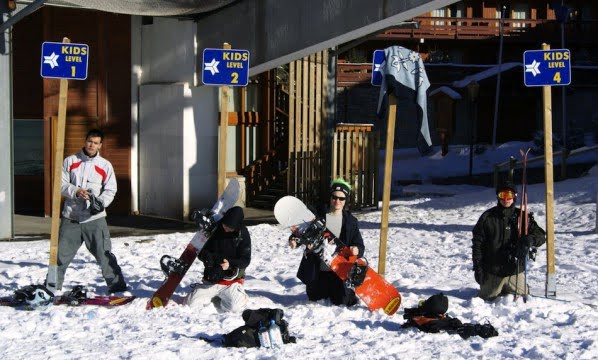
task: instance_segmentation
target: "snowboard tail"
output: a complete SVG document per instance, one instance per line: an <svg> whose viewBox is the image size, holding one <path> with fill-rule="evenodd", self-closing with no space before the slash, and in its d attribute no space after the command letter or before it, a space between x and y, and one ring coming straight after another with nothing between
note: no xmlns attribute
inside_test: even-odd
<svg viewBox="0 0 598 360"><path fill-rule="evenodd" d="M46 305L68 305L72 306L93 305L105 307L112 307L126 305L136 299L136 296L95 296L85 299L73 300L67 297L58 296L54 298L52 302ZM31 306L23 299L13 295L10 296L0 297L0 306L7 306L31 310L35 308Z"/></svg>
<svg viewBox="0 0 598 360"><path fill-rule="evenodd" d="M348 247L343 247L338 253L328 254L323 243L337 240L334 236L325 226L324 222L316 217L305 205L302 201L292 196L285 196L278 201L274 209L275 217L280 224L291 229L293 233L299 240L300 245L312 245L315 251L320 257L331 269L348 287L353 288L356 294L370 310L375 311L381 309L388 315L393 315L401 305L401 296L398 290L382 276L370 267L365 259L353 255Z"/></svg>
<svg viewBox="0 0 598 360"><path fill-rule="evenodd" d="M214 229L210 229L203 227L193 237L177 261L178 266L177 271L173 271L168 273L166 278L161 285L151 297L147 303L146 308L148 310L153 308L166 306L188 270L194 262L198 254L209 239ZM218 199L212 208L211 212L214 222L219 221L227 210L233 207L239 198L240 190L240 185L236 179L231 179L223 193Z"/></svg>
<svg viewBox="0 0 598 360"><path fill-rule="evenodd" d="M339 253L334 256L329 266L341 279L347 283L347 281L351 282L350 272L358 265L362 268L365 273L362 281L354 286L354 290L357 296L366 304L369 309L373 311L381 309L388 315L392 315L399 309L401 302L401 296L397 289L383 277L370 267L364 259L353 255L348 247L344 247Z"/></svg>

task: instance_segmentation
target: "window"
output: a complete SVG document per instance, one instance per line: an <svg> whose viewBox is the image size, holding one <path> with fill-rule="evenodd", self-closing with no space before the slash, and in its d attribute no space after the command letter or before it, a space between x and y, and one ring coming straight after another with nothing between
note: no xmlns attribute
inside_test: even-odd
<svg viewBox="0 0 598 360"><path fill-rule="evenodd" d="M444 18L447 17L447 12L448 12L446 7L444 8L443 8L435 10L432 11L432 17ZM432 21L432 25L445 25L445 21Z"/></svg>
<svg viewBox="0 0 598 360"><path fill-rule="evenodd" d="M518 3L520 4L514 4L512 8L512 12L511 17L513 19L522 19L520 20L528 19L529 17L528 13L529 13L528 5L526 4ZM518 22L514 22L512 27L519 28L526 27L526 23L524 22L520 23Z"/></svg>

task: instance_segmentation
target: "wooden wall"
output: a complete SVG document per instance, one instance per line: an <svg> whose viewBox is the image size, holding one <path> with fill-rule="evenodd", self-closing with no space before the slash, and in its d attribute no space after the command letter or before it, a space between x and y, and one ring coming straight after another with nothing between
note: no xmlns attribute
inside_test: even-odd
<svg viewBox="0 0 598 360"><path fill-rule="evenodd" d="M131 211L130 160L131 133L130 56L130 16L56 7L45 7L20 21L14 28L14 119L44 119L44 131L44 162L43 191L38 192L44 194L44 213L49 216L51 211L52 135L51 118L58 114L59 79L41 79L40 73L41 44L45 41L61 42L64 37L68 37L72 43L83 43L89 45L88 78L82 81L69 80L65 142L65 157L80 150L84 143L86 131L97 126L107 134L100 154L113 163L118 183L118 193L108 212L125 214ZM17 203L15 207L18 211L21 192L28 190L15 185Z"/></svg>

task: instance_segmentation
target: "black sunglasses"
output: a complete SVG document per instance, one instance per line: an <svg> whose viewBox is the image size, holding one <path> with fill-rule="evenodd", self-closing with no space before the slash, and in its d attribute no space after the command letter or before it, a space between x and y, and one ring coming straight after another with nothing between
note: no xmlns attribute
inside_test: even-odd
<svg viewBox="0 0 598 360"><path fill-rule="evenodd" d="M333 195L331 195L331 199L334 200L345 201L346 199L346 197L340 197Z"/></svg>

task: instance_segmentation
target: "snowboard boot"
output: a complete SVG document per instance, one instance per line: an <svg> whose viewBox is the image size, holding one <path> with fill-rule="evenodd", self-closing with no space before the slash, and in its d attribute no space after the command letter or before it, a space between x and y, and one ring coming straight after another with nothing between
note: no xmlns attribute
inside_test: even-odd
<svg viewBox="0 0 598 360"><path fill-rule="evenodd" d="M113 294L119 292L123 292L127 291L127 286L121 275L119 275L118 278L119 280L110 284L107 293L109 294Z"/></svg>

